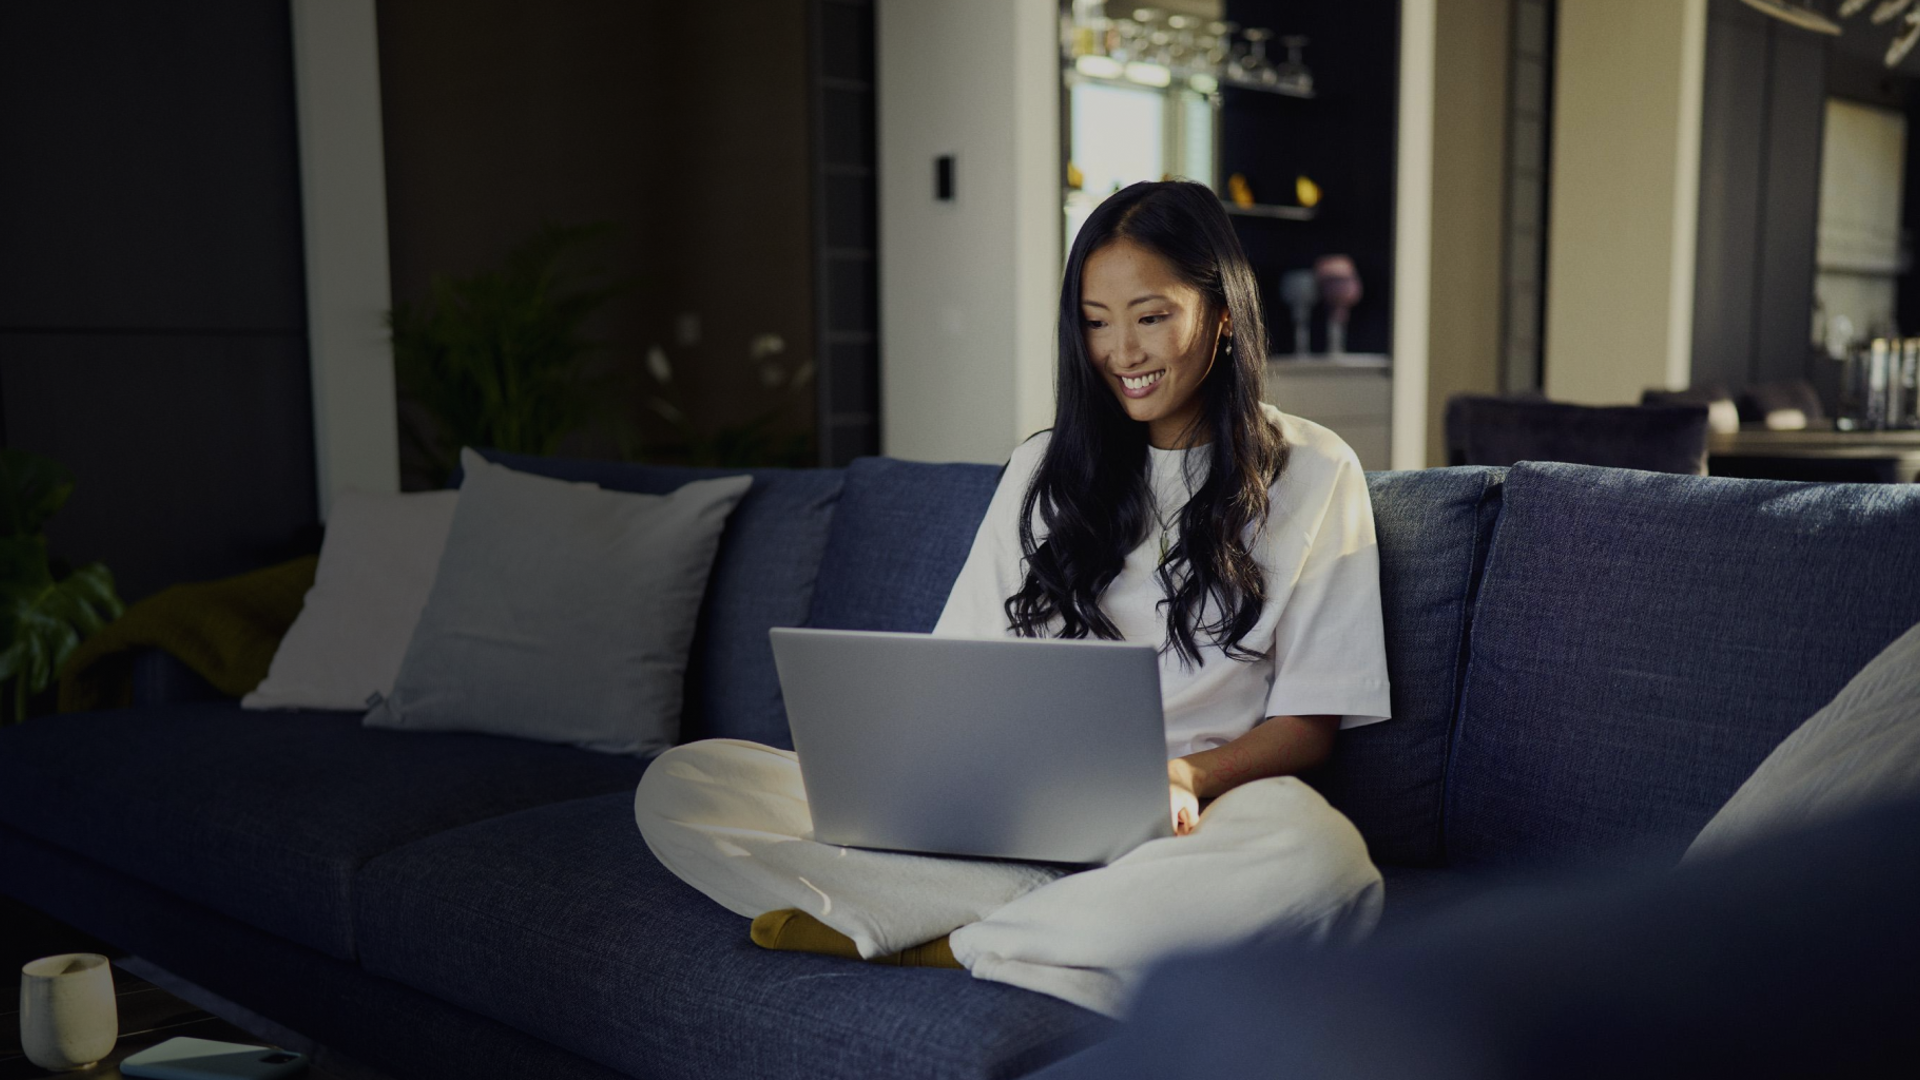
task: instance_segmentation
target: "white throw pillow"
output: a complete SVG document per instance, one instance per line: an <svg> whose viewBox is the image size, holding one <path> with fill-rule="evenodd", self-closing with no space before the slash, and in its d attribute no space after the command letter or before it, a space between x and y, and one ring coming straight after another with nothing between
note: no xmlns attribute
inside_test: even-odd
<svg viewBox="0 0 1920 1080"><path fill-rule="evenodd" d="M302 609L275 652L267 678L241 701L247 709L304 708L363 712L372 697L390 693L431 589L459 497L457 490L407 494L375 494L348 490L335 497L314 581Z"/></svg>
<svg viewBox="0 0 1920 1080"><path fill-rule="evenodd" d="M623 492L511 470L464 448L462 495L434 584L392 691L364 717L365 726L420 731L485 733L567 744L600 752L641 755L660 752L676 741L682 720L684 677L704 591L726 522L752 483L747 475L693 481L664 496Z"/></svg>
<svg viewBox="0 0 1920 1080"><path fill-rule="evenodd" d="M1687 861L1733 849L1769 834L1823 821L1869 805L1920 792L1920 627L1917 623L1866 665L1832 700L1779 744L1698 835L1686 854Z"/></svg>

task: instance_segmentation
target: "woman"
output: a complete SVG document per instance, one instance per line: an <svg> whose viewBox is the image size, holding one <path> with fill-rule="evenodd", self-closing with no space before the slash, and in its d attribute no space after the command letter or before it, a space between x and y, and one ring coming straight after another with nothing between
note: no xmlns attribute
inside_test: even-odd
<svg viewBox="0 0 1920 1080"><path fill-rule="evenodd" d="M814 842L793 754L737 740L710 740L669 750L649 768L635 799L640 829L661 863L731 910L755 919L754 938L764 945L957 966L1118 1016L1147 965L1172 952L1264 936L1359 937L1377 920L1381 881L1354 826L1293 775L1326 760L1337 730L1388 718L1388 693L1371 504L1357 457L1333 432L1260 403L1265 339L1255 280L1217 198L1202 184L1138 183L1108 198L1084 224L1068 258L1061 295L1056 425L1015 449L934 632L954 636L1096 637L1159 643L1173 836L1148 842L1107 866L1070 874L1053 867L839 848Z"/></svg>

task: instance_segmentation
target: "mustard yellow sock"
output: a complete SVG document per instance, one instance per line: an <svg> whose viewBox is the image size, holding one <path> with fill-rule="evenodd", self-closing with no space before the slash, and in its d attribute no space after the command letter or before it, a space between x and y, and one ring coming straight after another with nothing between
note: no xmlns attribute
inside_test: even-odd
<svg viewBox="0 0 1920 1080"><path fill-rule="evenodd" d="M860 958L857 947L851 939L798 909L782 909L761 914L752 921L749 938L756 944L766 949L807 952L856 959ZM867 962L886 965L962 968L954 958L947 936L888 955L874 958Z"/></svg>

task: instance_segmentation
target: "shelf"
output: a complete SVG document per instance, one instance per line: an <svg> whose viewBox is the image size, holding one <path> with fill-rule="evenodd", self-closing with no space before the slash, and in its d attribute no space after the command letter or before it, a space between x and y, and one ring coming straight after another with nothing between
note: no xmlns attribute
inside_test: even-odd
<svg viewBox="0 0 1920 1080"><path fill-rule="evenodd" d="M1314 354L1304 356L1291 353L1271 354L1268 361L1269 370L1274 372L1343 371L1372 371L1385 372L1391 369L1390 356L1374 353Z"/></svg>
<svg viewBox="0 0 1920 1080"><path fill-rule="evenodd" d="M1229 88L1253 91L1306 100L1314 99L1317 95L1310 85L1304 88L1293 84L1267 84L1221 77L1217 84L1223 89Z"/></svg>
<svg viewBox="0 0 1920 1080"><path fill-rule="evenodd" d="M1853 260L1831 259L1816 262L1816 272L1879 277L1892 277L1907 271L1898 258L1890 259L1861 259Z"/></svg>
<svg viewBox="0 0 1920 1080"><path fill-rule="evenodd" d="M1226 77L1213 72L1174 69L1155 64L1121 64L1103 57L1064 59L1064 77L1070 83L1077 81L1139 90L1160 91L1172 89L1186 89L1211 96L1226 88L1245 90L1310 101L1317 96L1312 87L1289 83L1270 84ZM1082 65L1080 60L1106 60L1113 73L1089 69L1092 64Z"/></svg>
<svg viewBox="0 0 1920 1080"><path fill-rule="evenodd" d="M1317 217L1317 209L1300 206L1261 204L1245 207L1223 199L1222 204L1224 210L1230 215L1249 217L1299 221L1311 221Z"/></svg>
<svg viewBox="0 0 1920 1080"><path fill-rule="evenodd" d="M1204 81L1199 85L1194 85L1189 76L1173 74L1166 69L1151 65L1140 65L1152 69L1157 76L1167 78L1166 82L1121 76L1092 75L1070 66L1064 71L1063 80L1067 85L1082 83L1121 88L1136 91L1162 93L1172 90L1190 90L1196 93L1208 95L1214 92L1211 81Z"/></svg>

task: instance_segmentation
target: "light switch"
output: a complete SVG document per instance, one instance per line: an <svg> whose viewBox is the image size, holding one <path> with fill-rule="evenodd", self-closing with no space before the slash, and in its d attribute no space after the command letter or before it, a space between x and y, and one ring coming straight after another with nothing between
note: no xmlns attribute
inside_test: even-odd
<svg viewBox="0 0 1920 1080"><path fill-rule="evenodd" d="M939 155L935 160L935 194L937 200L952 202L955 198L954 155Z"/></svg>

